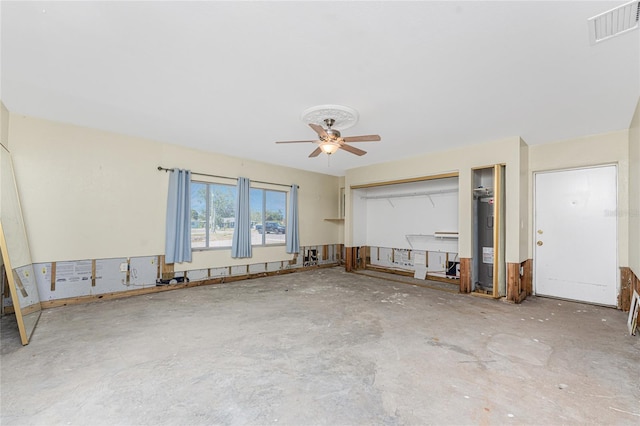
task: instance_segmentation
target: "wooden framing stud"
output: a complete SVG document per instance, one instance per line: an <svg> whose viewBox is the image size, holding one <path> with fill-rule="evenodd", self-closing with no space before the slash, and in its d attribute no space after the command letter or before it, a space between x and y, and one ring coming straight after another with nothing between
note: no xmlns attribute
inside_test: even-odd
<svg viewBox="0 0 640 426"><path fill-rule="evenodd" d="M618 303L618 307L622 310L626 312L630 310L634 290L640 293L640 280L629 267L620 267L620 275L621 283Z"/></svg>
<svg viewBox="0 0 640 426"><path fill-rule="evenodd" d="M472 285L471 280L472 282L471 275L471 264L472 266L471 258L460 258L460 293L471 293Z"/></svg>
<svg viewBox="0 0 640 426"><path fill-rule="evenodd" d="M53 293L55 291L56 287L56 262L51 262L50 281L50 289Z"/></svg>

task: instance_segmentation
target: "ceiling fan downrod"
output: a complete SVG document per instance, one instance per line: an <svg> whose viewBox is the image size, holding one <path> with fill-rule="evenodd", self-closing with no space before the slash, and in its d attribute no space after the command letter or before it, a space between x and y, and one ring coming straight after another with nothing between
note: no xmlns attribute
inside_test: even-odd
<svg viewBox="0 0 640 426"><path fill-rule="evenodd" d="M326 118L328 119L324 119L324 121L327 127L326 132L327 136L326 140L336 140L340 138L341 137L341 133L337 130L332 129L333 124L334 126L335 120L332 118Z"/></svg>

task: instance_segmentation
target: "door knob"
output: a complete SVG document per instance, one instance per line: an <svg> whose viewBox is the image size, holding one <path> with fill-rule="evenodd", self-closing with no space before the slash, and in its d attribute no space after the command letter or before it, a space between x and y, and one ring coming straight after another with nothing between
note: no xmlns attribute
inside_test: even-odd
<svg viewBox="0 0 640 426"><path fill-rule="evenodd" d="M543 242L541 241L537 241L537 243L535 243L539 246L542 246L543 244Z"/></svg>

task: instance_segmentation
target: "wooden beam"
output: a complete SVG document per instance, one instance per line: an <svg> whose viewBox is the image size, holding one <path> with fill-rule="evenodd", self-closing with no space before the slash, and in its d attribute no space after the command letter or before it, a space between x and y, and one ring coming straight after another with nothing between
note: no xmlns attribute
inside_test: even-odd
<svg viewBox="0 0 640 426"><path fill-rule="evenodd" d="M8 278L6 274L6 267L5 269L3 264L2 271L4 285L3 292L4 298L8 298L10 295L9 283Z"/></svg>
<svg viewBox="0 0 640 426"><path fill-rule="evenodd" d="M169 264L165 263L165 258L166 257L162 256L162 279L169 280L174 278L175 276L174 265L173 263Z"/></svg>
<svg viewBox="0 0 640 426"><path fill-rule="evenodd" d="M621 273L621 283L619 296L618 303L618 307L625 312L629 311L630 308L634 290L640 293L640 281L633 271L628 267L620 267Z"/></svg>
<svg viewBox="0 0 640 426"><path fill-rule="evenodd" d="M460 293L471 293L472 285L471 271L472 259L470 258L460 258Z"/></svg>
<svg viewBox="0 0 640 426"><path fill-rule="evenodd" d="M50 281L50 288L52 292L54 292L56 288L55 286L56 280L56 262L51 262Z"/></svg>
<svg viewBox="0 0 640 426"><path fill-rule="evenodd" d="M362 246L361 249L360 263L359 264L360 269L366 269L367 262L368 263L370 263L370 247L368 246Z"/></svg>
<svg viewBox="0 0 640 426"><path fill-rule="evenodd" d="M91 282L91 286L94 287L96 286L96 260L94 259L92 259L92 263Z"/></svg>
<svg viewBox="0 0 640 426"><path fill-rule="evenodd" d="M451 177L458 177L460 173L456 172L450 172L448 173L443 173L434 175L417 177L404 179L364 184L354 185L350 186L351 189L355 189L376 187L406 183L418 182Z"/></svg>
<svg viewBox="0 0 640 426"><path fill-rule="evenodd" d="M516 303L519 303L520 299L521 288L520 273L520 263L507 263L507 299Z"/></svg>
<svg viewBox="0 0 640 426"><path fill-rule="evenodd" d="M368 266L367 264L367 270L370 270L380 272L388 273L392 274L406 276L411 277L415 276L413 271L406 270L394 269L378 266L369 264Z"/></svg>
<svg viewBox="0 0 640 426"><path fill-rule="evenodd" d="M522 264L523 268L522 285L522 289L525 293L525 297L532 295L533 287L532 279L532 275L533 259L526 259Z"/></svg>

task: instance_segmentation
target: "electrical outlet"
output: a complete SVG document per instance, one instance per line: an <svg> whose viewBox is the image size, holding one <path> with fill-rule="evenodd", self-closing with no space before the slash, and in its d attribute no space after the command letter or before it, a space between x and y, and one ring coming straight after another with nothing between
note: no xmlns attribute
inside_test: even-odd
<svg viewBox="0 0 640 426"><path fill-rule="evenodd" d="M128 263L126 262L124 262L120 264L120 272L127 272L128 270Z"/></svg>

